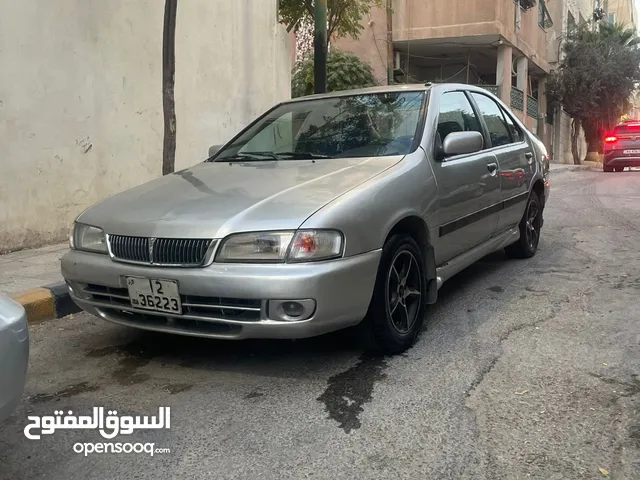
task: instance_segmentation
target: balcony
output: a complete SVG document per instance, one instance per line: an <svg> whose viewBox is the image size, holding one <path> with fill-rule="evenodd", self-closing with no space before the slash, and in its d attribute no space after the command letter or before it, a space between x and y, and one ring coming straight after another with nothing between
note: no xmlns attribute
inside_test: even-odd
<svg viewBox="0 0 640 480"><path fill-rule="evenodd" d="M527 115L533 119L537 119L538 117L538 100L533 97L528 95L527 98Z"/></svg>
<svg viewBox="0 0 640 480"><path fill-rule="evenodd" d="M499 96L499 87L496 85L477 85L477 86L482 88L497 96Z"/></svg>
<svg viewBox="0 0 640 480"><path fill-rule="evenodd" d="M498 41L502 40L512 45L524 55L543 72L549 72L547 37L546 30L552 23L546 3L539 0L520 0L520 5L511 0L448 0L444 2L429 0L413 0L409 2L402 0L394 0L392 4L393 12L393 36L394 46L403 50L428 49L436 50L440 47L454 47L475 50L483 48L495 49Z"/></svg>
<svg viewBox="0 0 640 480"><path fill-rule="evenodd" d="M522 112L524 108L524 93L520 90L515 87L512 87L510 96L511 108L518 111Z"/></svg>

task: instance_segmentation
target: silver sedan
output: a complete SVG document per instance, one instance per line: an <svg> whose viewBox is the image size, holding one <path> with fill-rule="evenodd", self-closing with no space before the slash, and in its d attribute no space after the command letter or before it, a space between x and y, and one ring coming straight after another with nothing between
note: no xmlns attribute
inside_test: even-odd
<svg viewBox="0 0 640 480"><path fill-rule="evenodd" d="M88 209L77 218L71 234L71 251L62 259L62 271L75 302L86 311L114 323L148 330L224 339L309 337L355 325L368 346L383 353L399 353L413 344L423 323L426 304L435 302L441 283L485 255L503 247L511 257L529 258L537 249L549 187L546 149L501 101L485 90L467 85L444 84L383 87L300 98L273 107L200 164L117 194Z"/></svg>
<svg viewBox="0 0 640 480"><path fill-rule="evenodd" d="M29 350L29 339L26 312L22 306L4 295L0 294L0 422L12 413L20 401L24 388L28 366Z"/></svg>

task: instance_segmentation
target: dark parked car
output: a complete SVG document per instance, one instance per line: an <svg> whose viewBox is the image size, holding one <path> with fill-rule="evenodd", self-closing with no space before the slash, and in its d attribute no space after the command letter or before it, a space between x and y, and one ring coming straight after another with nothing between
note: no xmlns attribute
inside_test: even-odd
<svg viewBox="0 0 640 480"><path fill-rule="evenodd" d="M603 170L606 172L622 172L625 167L640 167L640 122L628 122L617 125L612 132L606 135L604 145L604 153Z"/></svg>

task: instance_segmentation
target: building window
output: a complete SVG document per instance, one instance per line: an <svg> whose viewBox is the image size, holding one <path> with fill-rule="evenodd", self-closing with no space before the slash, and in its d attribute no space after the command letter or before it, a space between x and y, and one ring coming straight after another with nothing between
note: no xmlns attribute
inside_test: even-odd
<svg viewBox="0 0 640 480"><path fill-rule="evenodd" d="M544 29L549 28L553 26L553 21L552 23L551 17L546 5L546 0L539 0L538 5L538 22L540 27Z"/></svg>
<svg viewBox="0 0 640 480"><path fill-rule="evenodd" d="M609 14L608 17L609 23L611 24L615 24L615 14Z"/></svg>

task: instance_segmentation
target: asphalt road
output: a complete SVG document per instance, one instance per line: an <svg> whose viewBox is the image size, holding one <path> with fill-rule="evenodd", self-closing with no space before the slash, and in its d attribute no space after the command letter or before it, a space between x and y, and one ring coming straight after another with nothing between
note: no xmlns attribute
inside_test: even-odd
<svg viewBox="0 0 640 480"><path fill-rule="evenodd" d="M539 255L528 261L509 261L500 252L485 259L446 283L416 346L404 355L385 359L365 358L343 333L297 342L217 342L149 334L114 326L83 314L32 328L32 357L25 401L15 415L0 429L0 479L275 479L514 479L535 478L554 479L603 478L602 468L614 479L640 479L640 227L640 172L611 173L580 171L554 174ZM171 430L140 430L115 442L149 442L172 451L162 454L93 454L87 457L72 451L76 442L106 442L95 430L65 430L31 441L23 435L27 415L50 415L59 408L87 415L95 405L117 410L119 414L152 415L159 406L171 406Z"/></svg>

